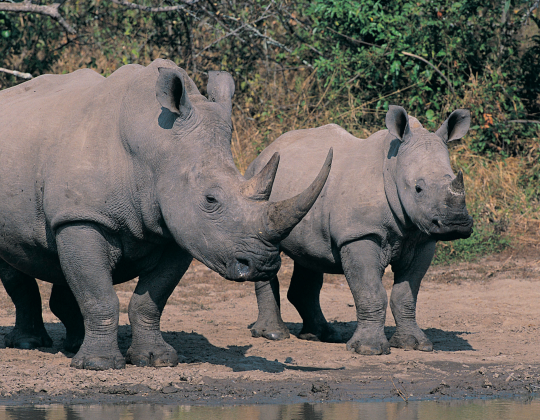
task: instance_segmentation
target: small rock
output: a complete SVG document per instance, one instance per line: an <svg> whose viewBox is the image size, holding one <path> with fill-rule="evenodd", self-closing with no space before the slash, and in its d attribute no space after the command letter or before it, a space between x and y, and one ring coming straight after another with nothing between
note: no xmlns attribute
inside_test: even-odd
<svg viewBox="0 0 540 420"><path fill-rule="evenodd" d="M450 388L450 386L443 381L437 386L430 391L429 392L430 394L434 394L439 393L443 395L445 395L445 393L444 389L446 388Z"/></svg>
<svg viewBox="0 0 540 420"><path fill-rule="evenodd" d="M486 378L484 381L483 385L481 386L484 388L491 388L493 386L491 382Z"/></svg>
<svg viewBox="0 0 540 420"><path fill-rule="evenodd" d="M301 397L307 397L307 392L303 391L302 391L297 394L297 395Z"/></svg>
<svg viewBox="0 0 540 420"><path fill-rule="evenodd" d="M316 393L328 392L330 389L330 388L326 382L322 383L313 383L312 385L311 392Z"/></svg>
<svg viewBox="0 0 540 420"><path fill-rule="evenodd" d="M179 389L173 386L166 386L160 391L164 394L169 394L176 393L180 390Z"/></svg>
<svg viewBox="0 0 540 420"><path fill-rule="evenodd" d="M289 364L290 364L294 363L294 359L291 357L287 357L284 362L284 363Z"/></svg>

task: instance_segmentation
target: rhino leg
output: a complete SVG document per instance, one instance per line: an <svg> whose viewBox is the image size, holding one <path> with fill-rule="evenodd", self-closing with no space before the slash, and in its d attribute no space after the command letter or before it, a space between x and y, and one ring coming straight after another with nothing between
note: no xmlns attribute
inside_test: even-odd
<svg viewBox="0 0 540 420"><path fill-rule="evenodd" d="M386 292L382 284L382 277L384 269L380 259L382 254L381 250L376 241L368 238L345 245L341 250L341 256L343 269L355 302L357 314L357 327L353 336L347 343L347 349L365 355L390 354L390 346L384 332L384 325L388 300Z"/></svg>
<svg viewBox="0 0 540 420"><path fill-rule="evenodd" d="M260 281L255 283L255 289L259 311L257 320L250 330L253 337L257 338L261 336L270 340L281 340L289 338L290 334L288 329L281 318L280 307L280 301L279 282L276 275L270 281Z"/></svg>
<svg viewBox="0 0 540 420"><path fill-rule="evenodd" d="M178 362L178 356L176 350L163 339L160 329L160 320L163 309L169 297L188 268L192 260L191 255L187 254L174 245L169 245L154 269L139 276L139 280L129 305L128 312L132 330L132 343L127 353L127 362L138 366L151 366L155 367L176 366Z"/></svg>
<svg viewBox="0 0 540 420"><path fill-rule="evenodd" d="M37 283L35 279L26 275L12 267L4 261L0 259L0 278L6 291L14 303L16 311L16 317L15 326L12 331L5 336L5 342L7 347L23 349L33 349L39 347L51 347L53 343L45 329L42 317L42 309L40 292Z"/></svg>
<svg viewBox="0 0 540 420"><path fill-rule="evenodd" d="M417 298L421 281L430 265L435 249L435 241L426 244L416 251L415 255L411 262L406 268L402 269L398 267L395 271L394 278L394 284L391 295L390 301L390 305L396 324L396 331L390 340L390 346L410 350L433 351L433 345L418 325L416 319L416 310Z"/></svg>
<svg viewBox="0 0 540 420"><path fill-rule="evenodd" d="M76 353L82 345L84 338L84 320L74 295L68 285L54 284L52 290L49 302L49 306L54 315L58 317L64 325L66 329L66 337L63 344L65 350L72 353Z"/></svg>
<svg viewBox="0 0 540 420"><path fill-rule="evenodd" d="M288 300L295 306L303 320L303 326L299 336L300 339L335 343L341 342L342 338L339 332L327 322L322 312L320 305L320 293L323 283L323 273L318 271L311 270L295 263L293 274L287 296Z"/></svg>
<svg viewBox="0 0 540 420"><path fill-rule="evenodd" d="M112 272L121 255L120 247L114 237L105 237L106 231L99 226L91 223L75 223L60 227L56 235L57 246L61 264L66 280L76 299L84 320L84 326L85 334L83 342L79 350L72 360L71 366L77 368L95 370L120 369L125 367L125 361L118 347L118 337L119 301L113 287Z"/></svg>

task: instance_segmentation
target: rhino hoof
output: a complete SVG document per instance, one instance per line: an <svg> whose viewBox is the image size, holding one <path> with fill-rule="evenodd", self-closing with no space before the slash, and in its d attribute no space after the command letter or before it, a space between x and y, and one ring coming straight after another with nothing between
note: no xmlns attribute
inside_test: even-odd
<svg viewBox="0 0 540 420"><path fill-rule="evenodd" d="M433 344L429 340L425 340L419 341L414 335L396 336L395 333L390 340L391 347L400 348L406 350L416 350L429 352L433 350Z"/></svg>
<svg viewBox="0 0 540 420"><path fill-rule="evenodd" d="M347 350L352 351L362 355L377 355L390 354L390 346L388 342L377 344L364 344L356 342L357 343L347 343Z"/></svg>
<svg viewBox="0 0 540 420"><path fill-rule="evenodd" d="M113 369L121 369L125 368L126 363L124 357L81 357L79 358L75 356L72 360L71 367L79 369L95 370L98 371Z"/></svg>
<svg viewBox="0 0 540 420"><path fill-rule="evenodd" d="M253 338L258 338L263 337L269 340L276 341L282 340L290 338L290 334L288 329L284 325L282 329L278 327L272 328L261 328L254 326L250 330Z"/></svg>
<svg viewBox="0 0 540 420"><path fill-rule="evenodd" d="M140 367L173 367L178 365L179 359L177 354L175 350L165 352L160 354L156 354L152 352L141 352L137 353L129 349L126 356L127 362L133 365Z"/></svg>
<svg viewBox="0 0 540 420"><path fill-rule="evenodd" d="M35 349L41 347L52 347L53 343L52 339L49 336L45 330L39 335L27 335L19 334L15 331L13 331L5 336L5 343L6 347L20 349L28 350Z"/></svg>
<svg viewBox="0 0 540 420"><path fill-rule="evenodd" d="M279 331L277 332L265 332L261 335L265 338L269 340L277 341L286 339L290 338L290 333L288 332Z"/></svg>

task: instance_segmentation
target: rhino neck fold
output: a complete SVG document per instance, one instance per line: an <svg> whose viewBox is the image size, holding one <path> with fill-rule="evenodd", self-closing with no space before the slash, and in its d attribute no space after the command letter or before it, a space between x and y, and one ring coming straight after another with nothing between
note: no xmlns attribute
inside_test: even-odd
<svg viewBox="0 0 540 420"><path fill-rule="evenodd" d="M402 227L407 228L411 226L411 220L406 216L405 211L401 203L397 189L396 177L397 171L397 157L400 141L388 134L384 141L383 172L384 188L387 201L395 217L399 222Z"/></svg>

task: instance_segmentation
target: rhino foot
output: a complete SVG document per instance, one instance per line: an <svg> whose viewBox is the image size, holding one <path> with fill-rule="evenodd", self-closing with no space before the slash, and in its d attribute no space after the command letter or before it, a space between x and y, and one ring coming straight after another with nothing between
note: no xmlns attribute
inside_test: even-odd
<svg viewBox="0 0 540 420"><path fill-rule="evenodd" d="M425 336L418 338L411 334L407 334L403 335L394 334L390 340L390 347L400 348L406 350L416 350L429 352L433 350L433 345L429 339Z"/></svg>
<svg viewBox="0 0 540 420"><path fill-rule="evenodd" d="M79 369L83 369L100 371L104 370L113 369L121 369L125 368L126 363L124 358L120 355L121 356L113 356L109 357L101 356L79 356L77 355L73 358L70 366Z"/></svg>
<svg viewBox="0 0 540 420"><path fill-rule="evenodd" d="M27 350L34 349L40 347L52 347L53 343L52 339L50 337L44 328L35 334L21 332L15 327L10 333L5 336L5 343L6 347L12 348L23 349Z"/></svg>
<svg viewBox="0 0 540 420"><path fill-rule="evenodd" d="M337 343L342 342L342 336L335 328L328 324L327 324L322 327L317 329L320 331L314 331L309 329L304 326L298 337L299 338L305 340L314 341L318 341L330 343Z"/></svg>
<svg viewBox="0 0 540 420"><path fill-rule="evenodd" d="M143 367L149 366L154 367L173 367L178 365L179 359L176 350L171 346L165 343L165 345L157 348L154 345L151 350L138 349L133 347L129 347L126 357L126 362L136 366Z"/></svg>
<svg viewBox="0 0 540 420"><path fill-rule="evenodd" d="M374 334L369 332L359 331L357 330L347 344L347 350L356 352L362 355L375 355L390 354L390 344L382 332L379 334Z"/></svg>
<svg viewBox="0 0 540 420"><path fill-rule="evenodd" d="M263 324L263 323L256 322L252 327L250 331L251 331L252 337L256 338L263 337L269 340L277 341L286 339L290 338L290 333L288 329L284 324L278 325Z"/></svg>

